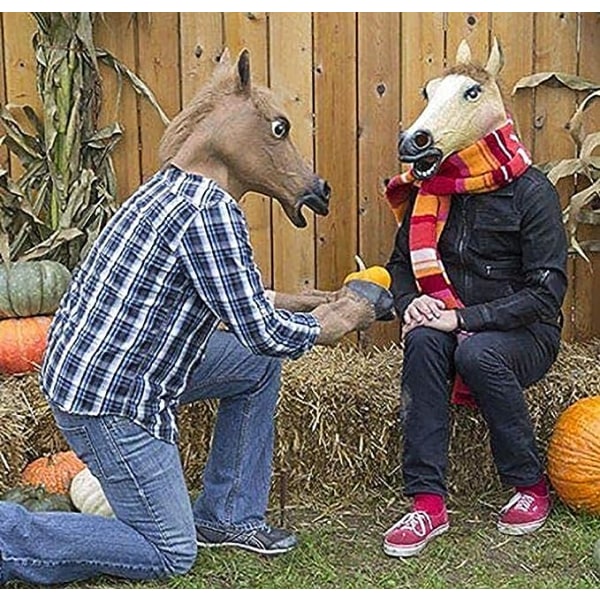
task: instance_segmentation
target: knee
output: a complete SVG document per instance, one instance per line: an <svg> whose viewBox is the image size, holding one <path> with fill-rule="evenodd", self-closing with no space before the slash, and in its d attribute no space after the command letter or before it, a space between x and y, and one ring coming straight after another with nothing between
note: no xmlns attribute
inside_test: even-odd
<svg viewBox="0 0 600 600"><path fill-rule="evenodd" d="M422 326L412 330L405 336L405 360L414 360L434 358L438 357L446 359L452 354L452 349L455 342L454 337L446 333L430 328Z"/></svg>
<svg viewBox="0 0 600 600"><path fill-rule="evenodd" d="M197 545L195 537L185 542L182 542L166 551L161 552L164 566L165 576L171 577L172 576L183 575L190 571L195 562L197 555Z"/></svg>
<svg viewBox="0 0 600 600"><path fill-rule="evenodd" d="M405 342L407 347L438 347L447 336L449 335L444 332L431 328L422 326L413 329L406 335Z"/></svg>
<svg viewBox="0 0 600 600"><path fill-rule="evenodd" d="M483 347L475 342L475 338L468 338L458 345L455 351L454 358L456 370L465 380L469 380L487 373L496 373L505 367L502 356L493 347L487 346Z"/></svg>

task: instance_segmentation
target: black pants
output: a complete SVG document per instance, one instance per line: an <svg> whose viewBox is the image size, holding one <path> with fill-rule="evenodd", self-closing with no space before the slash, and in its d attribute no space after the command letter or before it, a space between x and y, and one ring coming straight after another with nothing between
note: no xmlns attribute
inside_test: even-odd
<svg viewBox="0 0 600 600"><path fill-rule="evenodd" d="M542 378L555 360L560 344L560 331L552 325L536 324L530 327L507 331L476 332L458 345L455 335L424 327L415 328L406 337L402 372L401 391L404 427L403 473L406 496L425 492L447 495L446 480L449 439L449 395L454 375L457 371L468 386L490 431L491 451L502 483L512 486L525 486L535 484L543 476L543 466L536 446L535 435L522 390Z"/></svg>

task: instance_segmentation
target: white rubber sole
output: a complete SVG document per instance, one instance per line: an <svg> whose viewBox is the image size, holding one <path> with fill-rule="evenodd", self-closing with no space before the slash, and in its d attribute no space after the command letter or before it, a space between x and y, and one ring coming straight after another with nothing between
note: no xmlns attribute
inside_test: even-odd
<svg viewBox="0 0 600 600"><path fill-rule="evenodd" d="M497 529L502 533L515 536L524 535L535 532L543 526L547 519L547 516L543 519L525 524L507 524L500 521L497 522Z"/></svg>
<svg viewBox="0 0 600 600"><path fill-rule="evenodd" d="M384 541L383 548L384 553L389 556L403 558L418 555L431 540L449 530L449 523L444 523L431 531L429 535L422 541L416 544L399 546Z"/></svg>
<svg viewBox="0 0 600 600"><path fill-rule="evenodd" d="M294 549L297 546L293 546L286 549L275 549L271 550L258 548L240 543L233 542L215 543L208 543L197 541L197 546L203 548L212 548L227 547L240 549L262 555L275 555L287 553Z"/></svg>

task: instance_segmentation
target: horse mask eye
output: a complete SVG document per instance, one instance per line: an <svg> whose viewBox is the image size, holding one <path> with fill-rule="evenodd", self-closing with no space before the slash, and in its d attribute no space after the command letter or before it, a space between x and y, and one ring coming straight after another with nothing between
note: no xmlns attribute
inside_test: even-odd
<svg viewBox="0 0 600 600"><path fill-rule="evenodd" d="M286 137L290 129L290 125L286 118L277 118L271 122L271 129L274 137L278 139L282 139Z"/></svg>
<svg viewBox="0 0 600 600"><path fill-rule="evenodd" d="M482 91L481 85L477 84L468 88L464 93L464 97L466 100L473 101L477 100L480 96Z"/></svg>

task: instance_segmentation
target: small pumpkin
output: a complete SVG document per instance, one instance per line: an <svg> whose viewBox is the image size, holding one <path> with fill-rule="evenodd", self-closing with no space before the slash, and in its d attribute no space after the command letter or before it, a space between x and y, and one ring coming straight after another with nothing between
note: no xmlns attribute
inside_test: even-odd
<svg viewBox="0 0 600 600"><path fill-rule="evenodd" d="M70 488L70 497L73 504L80 512L107 517L113 517L114 513L105 495L98 479L92 473L87 467L73 477Z"/></svg>
<svg viewBox="0 0 600 600"><path fill-rule="evenodd" d="M48 260L17 262L10 265L0 264L0 319L54 314L67 288L71 278L71 273L65 266L58 262Z"/></svg>
<svg viewBox="0 0 600 600"><path fill-rule="evenodd" d="M360 256L356 255L355 260L358 266L358 270L347 275L343 282L343 286L350 281L358 279L361 280L366 280L379 285L387 289L390 288L392 280L390 273L385 267L377 265L372 266L367 268Z"/></svg>
<svg viewBox="0 0 600 600"><path fill-rule="evenodd" d="M548 475L553 486L560 499L572 509L593 514L600 514L600 395L580 399L563 411L557 420L548 444Z"/></svg>
<svg viewBox="0 0 600 600"><path fill-rule="evenodd" d="M34 316L21 318L5 319L0 320L0 374L7 375L12 375L31 372L35 371L41 363L46 348L48 332L52 320L51 316Z"/></svg>
<svg viewBox="0 0 600 600"><path fill-rule="evenodd" d="M48 492L63 494L68 494L72 479L78 473L86 467L85 463L79 459L73 451L64 451L52 455L41 457L33 461L26 466L21 475L21 483L31 485L43 485Z"/></svg>
<svg viewBox="0 0 600 600"><path fill-rule="evenodd" d="M73 512L73 506L68 496L63 494L49 493L44 486L38 486L20 485L6 491L0 498L2 501L15 503L23 506L28 510L34 512L46 512L50 511Z"/></svg>

